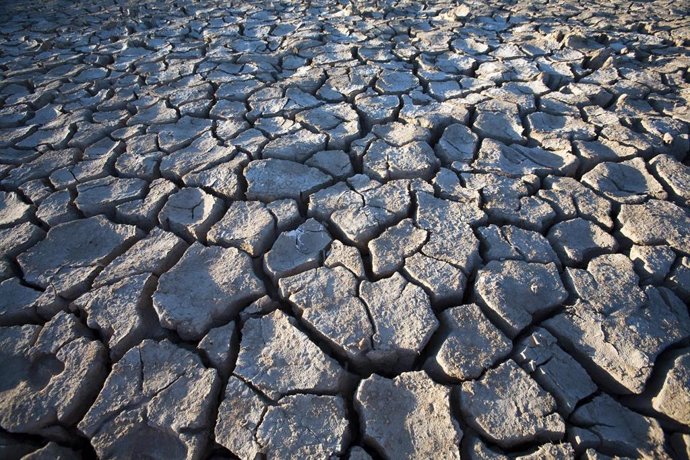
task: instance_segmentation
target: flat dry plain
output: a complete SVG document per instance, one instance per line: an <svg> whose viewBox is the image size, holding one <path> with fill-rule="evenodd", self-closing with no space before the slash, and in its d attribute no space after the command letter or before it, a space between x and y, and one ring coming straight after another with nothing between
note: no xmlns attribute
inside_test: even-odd
<svg viewBox="0 0 690 460"><path fill-rule="evenodd" d="M533 459L688 458L690 446L690 2L681 1L311 1L53 1L6 1L0 6L0 459L210 459Z"/></svg>

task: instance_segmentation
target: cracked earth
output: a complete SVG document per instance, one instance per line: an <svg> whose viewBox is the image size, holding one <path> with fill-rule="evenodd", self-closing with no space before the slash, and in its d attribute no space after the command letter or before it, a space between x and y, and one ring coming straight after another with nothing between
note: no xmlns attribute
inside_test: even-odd
<svg viewBox="0 0 690 460"><path fill-rule="evenodd" d="M0 8L0 455L7 459L142 458L553 459L688 458L690 448L690 6L687 1L450 2L310 0L273 2L165 1L30 2L5 2Z"/></svg>

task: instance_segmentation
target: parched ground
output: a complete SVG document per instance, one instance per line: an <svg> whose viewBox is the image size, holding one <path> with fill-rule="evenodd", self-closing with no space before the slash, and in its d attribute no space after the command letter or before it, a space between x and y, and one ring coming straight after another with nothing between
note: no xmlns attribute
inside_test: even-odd
<svg viewBox="0 0 690 460"><path fill-rule="evenodd" d="M325 458L452 459L688 458L690 447L690 17L689 1L325 1L39 1L5 0L0 9L0 458L312 459Z"/></svg>

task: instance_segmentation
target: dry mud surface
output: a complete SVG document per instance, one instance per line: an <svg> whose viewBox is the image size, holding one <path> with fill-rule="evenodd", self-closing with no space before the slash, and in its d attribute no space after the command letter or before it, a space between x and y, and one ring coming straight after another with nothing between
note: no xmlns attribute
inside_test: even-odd
<svg viewBox="0 0 690 460"><path fill-rule="evenodd" d="M451 2L447 1L48 1L3 1L0 9L0 458L146 458L553 459L688 458L690 447L690 73L690 3L682 1Z"/></svg>

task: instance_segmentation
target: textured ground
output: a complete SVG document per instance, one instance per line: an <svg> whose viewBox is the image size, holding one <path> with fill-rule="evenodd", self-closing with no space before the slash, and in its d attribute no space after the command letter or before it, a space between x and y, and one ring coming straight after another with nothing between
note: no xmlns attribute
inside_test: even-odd
<svg viewBox="0 0 690 460"><path fill-rule="evenodd" d="M352 1L237 2L217 1L57 2L2 2L0 15L0 457L5 458L328 458L587 458L687 458L690 451L690 73L690 6L687 1L476 2Z"/></svg>

